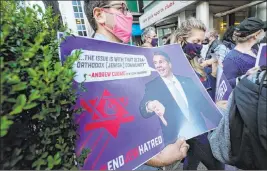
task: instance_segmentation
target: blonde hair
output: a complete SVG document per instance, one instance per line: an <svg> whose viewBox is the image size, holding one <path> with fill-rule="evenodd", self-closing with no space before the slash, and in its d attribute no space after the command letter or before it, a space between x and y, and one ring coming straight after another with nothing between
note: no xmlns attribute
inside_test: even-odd
<svg viewBox="0 0 267 171"><path fill-rule="evenodd" d="M246 42L255 36L260 30L258 31L257 32L244 37L243 37L241 33L237 31L234 31L233 36L233 41L237 43L242 43Z"/></svg>
<svg viewBox="0 0 267 171"><path fill-rule="evenodd" d="M219 36L219 34L217 30L213 28L209 29L208 32L209 36L215 37L217 39Z"/></svg>
<svg viewBox="0 0 267 171"><path fill-rule="evenodd" d="M206 27L204 23L202 21L192 17L188 19L181 23L181 26L176 30L174 32L170 37L170 42L173 43L177 43L182 44L182 40L189 37L191 34L191 32L193 29L204 30L202 31L206 32Z"/></svg>
<svg viewBox="0 0 267 171"><path fill-rule="evenodd" d="M183 40L189 37L190 37L192 30L195 29L201 30L205 32L206 32L206 27L204 23L202 21L192 17L188 19L181 23L180 27L176 30L174 32L170 37L170 40L171 44L175 44L176 43L181 44L182 47L183 45ZM197 72L203 77L206 78L206 74L202 68L201 70L199 63L198 63L194 60L189 60L190 63L193 69Z"/></svg>
<svg viewBox="0 0 267 171"><path fill-rule="evenodd" d="M203 68L201 68L200 64L193 59L191 60L189 60L189 62L194 70L198 73L206 80L207 75Z"/></svg>

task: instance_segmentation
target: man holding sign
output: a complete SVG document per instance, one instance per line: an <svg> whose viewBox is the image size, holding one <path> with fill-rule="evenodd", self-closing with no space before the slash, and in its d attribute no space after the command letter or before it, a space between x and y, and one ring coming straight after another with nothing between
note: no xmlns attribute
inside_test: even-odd
<svg viewBox="0 0 267 171"><path fill-rule="evenodd" d="M90 24L93 28L95 32L94 37L95 39L113 42L122 43L120 42L126 43L130 40L132 23L133 18L128 10L127 6L125 1L108 1L104 0L94 1L85 0L84 6L85 12ZM155 167L160 167L169 165L178 160L182 159L186 156L189 146L184 139L178 139L175 143L167 146L156 156L152 159L148 161L148 165L155 166L151 167L147 165L142 165L136 169L138 170L157 170ZM117 28L117 30L114 29Z"/></svg>
<svg viewBox="0 0 267 171"><path fill-rule="evenodd" d="M205 121L202 115L206 116L207 119L215 123L218 123L220 118L213 117L209 117L206 115L211 113L208 102L207 102L197 86L190 78L181 76L175 75L171 72L172 66L169 56L165 53L160 51L155 53L153 59L154 64L156 69L160 76L156 78L150 82L146 84L145 94L141 102L140 107L140 112L144 118L148 118L156 114L159 117L162 124L162 128L164 140L165 145L172 143L179 137L184 137L189 139L207 131L208 131Z"/></svg>

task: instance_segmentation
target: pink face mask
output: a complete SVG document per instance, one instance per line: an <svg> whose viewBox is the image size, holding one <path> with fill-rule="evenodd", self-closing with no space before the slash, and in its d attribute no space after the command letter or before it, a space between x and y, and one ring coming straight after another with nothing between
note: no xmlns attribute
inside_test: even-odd
<svg viewBox="0 0 267 171"><path fill-rule="evenodd" d="M132 29L133 17L128 11L127 15L125 15L118 11L119 12L112 12L112 13L104 9L102 10L108 13L113 14L114 20L114 24L113 29L110 28L103 24L103 25L106 29L112 33L124 43L128 43L130 39L132 33Z"/></svg>

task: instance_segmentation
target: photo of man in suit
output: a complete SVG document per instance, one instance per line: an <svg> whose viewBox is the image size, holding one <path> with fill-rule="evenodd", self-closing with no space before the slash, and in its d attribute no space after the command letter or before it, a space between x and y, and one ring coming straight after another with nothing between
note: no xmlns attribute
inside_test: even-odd
<svg viewBox="0 0 267 171"><path fill-rule="evenodd" d="M145 93L140 105L140 111L141 115L145 118L149 118L155 115L159 117L162 127L162 131L165 145L172 143L179 137L184 137L189 139L205 132L208 131L203 115L209 120L213 123L218 124L221 118L217 116L212 116L216 113L203 95L199 88L194 82L191 78L177 75L174 75L172 71L172 65L169 56L165 52L160 51L155 53L154 52L153 61L155 68L159 75L160 76L151 81L146 84Z"/></svg>

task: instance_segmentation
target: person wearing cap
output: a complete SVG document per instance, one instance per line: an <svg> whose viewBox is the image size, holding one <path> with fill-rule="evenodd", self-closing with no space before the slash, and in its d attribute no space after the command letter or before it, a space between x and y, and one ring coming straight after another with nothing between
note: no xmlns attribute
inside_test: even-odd
<svg viewBox="0 0 267 171"><path fill-rule="evenodd" d="M254 17L252 17L244 20L236 27L233 35L233 39L236 43L236 44L235 48L228 53L225 58L223 62L223 67L224 73L232 88L235 88L237 78L246 73L247 71L255 66L256 58L256 54L257 54L256 50L252 48L255 44L259 43L264 37L265 35L264 31L266 31L266 23L259 19Z"/></svg>

